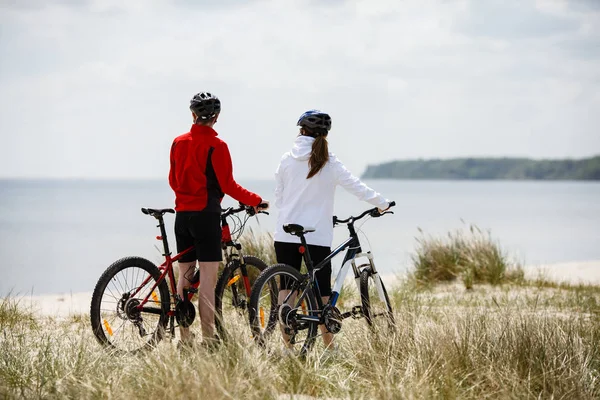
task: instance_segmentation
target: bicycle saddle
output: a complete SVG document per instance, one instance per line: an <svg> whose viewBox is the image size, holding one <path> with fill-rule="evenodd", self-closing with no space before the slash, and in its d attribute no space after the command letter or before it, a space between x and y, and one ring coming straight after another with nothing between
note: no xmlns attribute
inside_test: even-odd
<svg viewBox="0 0 600 400"><path fill-rule="evenodd" d="M143 214L155 216L159 215L161 216L165 214L166 213L175 213L175 212L172 208L160 209L142 208L141 210Z"/></svg>
<svg viewBox="0 0 600 400"><path fill-rule="evenodd" d="M284 232L294 235L300 236L298 235L303 234L316 231L315 230L315 228L310 227L306 227L306 228L298 224L284 224L283 227Z"/></svg>

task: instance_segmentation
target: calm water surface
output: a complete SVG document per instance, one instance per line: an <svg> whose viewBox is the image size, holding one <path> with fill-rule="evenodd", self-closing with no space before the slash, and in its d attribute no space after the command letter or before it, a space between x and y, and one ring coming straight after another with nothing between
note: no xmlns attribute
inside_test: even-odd
<svg viewBox="0 0 600 400"><path fill-rule="evenodd" d="M9 293L32 294L91 291L102 272L111 262L123 256L134 255L145 256L156 263L162 258L155 248L157 231L155 220L139 212L140 207L173 207L173 195L165 181L0 181L0 249L1 263L0 296ZM511 255L526 264L537 264L576 261L600 260L600 183L566 182L448 181L397 181L375 180L366 183L397 203L394 215L368 221L361 227L363 247L373 250L378 268L385 273L401 272L409 267L420 229L426 234L439 235L474 224L491 233ZM358 214L368 207L339 188L336 200L336 214L341 217ZM243 185L269 199L273 198L274 181L240 181ZM255 231L272 231L276 220L276 209L270 214L250 223ZM171 247L176 248L172 232L174 217L170 215L166 218ZM343 241L347 231L344 227L336 228L334 244ZM223 205L236 204L227 196ZM333 268L339 267L340 256Z"/></svg>

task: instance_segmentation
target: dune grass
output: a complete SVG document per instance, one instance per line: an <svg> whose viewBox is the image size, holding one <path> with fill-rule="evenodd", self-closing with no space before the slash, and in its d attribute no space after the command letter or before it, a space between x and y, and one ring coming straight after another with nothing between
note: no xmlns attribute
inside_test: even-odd
<svg viewBox="0 0 600 400"><path fill-rule="evenodd" d="M253 255L260 255L260 258L268 265L276 264L276 260L273 242L274 242L272 235L268 233L258 235L249 227L240 239L240 241L244 254Z"/></svg>
<svg viewBox="0 0 600 400"><path fill-rule="evenodd" d="M241 325L235 329L234 339L214 352L202 349L189 353L178 352L175 340L164 339L154 350L133 356L112 353L101 347L93 337L87 316L78 315L63 319L38 316L16 297L0 299L0 398L63 398L118 399L141 398L280 399L303 398L364 399L446 399L563 398L600 399L600 286L560 284L545 280L505 279L511 266L501 252L485 250L482 255L475 254L482 244L490 244L477 235L482 242L469 244L466 238L453 242L456 246L438 245L459 254L454 258L421 249L423 257L433 258L416 264L411 277L388 286L397 325L396 334L372 335L364 320L344 320L343 329L336 337L338 352L326 352L320 340L305 362L279 352L268 354L253 344L247 325ZM340 304L346 310L359 303L357 289L351 284L344 287ZM476 286L457 280L465 272L465 265L470 265ZM444 272L439 259L451 259L452 274ZM252 249L268 252L268 247ZM481 259L490 261L482 268ZM193 328L200 335L196 322Z"/></svg>
<svg viewBox="0 0 600 400"><path fill-rule="evenodd" d="M474 284L487 283L494 285L510 282L522 282L524 278L523 270L519 264L510 260L497 242L493 240L489 232L484 232L477 227L472 225L466 230L458 230L443 237L426 236L422 231L420 236L417 240L418 245L415 253L412 258L415 268L411 275L415 280L423 284L427 284L439 282L449 282L460 278L467 289L471 289Z"/></svg>
<svg viewBox="0 0 600 400"><path fill-rule="evenodd" d="M176 350L175 341L163 340L155 350L135 356L112 354L98 344L93 336L86 318L39 318L10 298L3 299L0 308L16 313L2 313L0 344L0 397L47 398L197 398L290 398L291 394L325 398L598 398L600 391L600 287L564 287L560 288L480 285L470 292L456 284L447 284L421 291L407 282L390 289L398 328L395 335L372 336L362 320L346 320L341 333L337 337L339 352L329 355L319 343L305 362L278 354L266 354L254 345L245 326L239 326L237 339L213 354L201 349L191 354L182 354ZM350 307L356 300L356 290L346 289L344 302Z"/></svg>

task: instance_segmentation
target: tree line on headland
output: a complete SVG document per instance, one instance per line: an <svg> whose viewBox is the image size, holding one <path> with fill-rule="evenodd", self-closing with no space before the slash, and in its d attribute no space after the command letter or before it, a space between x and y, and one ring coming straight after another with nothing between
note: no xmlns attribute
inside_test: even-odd
<svg viewBox="0 0 600 400"><path fill-rule="evenodd" d="M399 160L368 166L361 178L382 179L429 179L452 180L592 180L600 180L600 156L581 159L544 160L538 160L523 158L474 158Z"/></svg>

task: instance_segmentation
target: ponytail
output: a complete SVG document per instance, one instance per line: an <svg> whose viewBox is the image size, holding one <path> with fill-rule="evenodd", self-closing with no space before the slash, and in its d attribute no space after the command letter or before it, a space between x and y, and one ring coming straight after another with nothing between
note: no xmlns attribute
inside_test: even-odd
<svg viewBox="0 0 600 400"><path fill-rule="evenodd" d="M309 172L307 176L307 180L311 178L319 172L325 165L329 161L328 143L326 137L326 132L325 135L321 134L317 134L316 138L312 145L312 149L309 161L308 162L309 168Z"/></svg>

